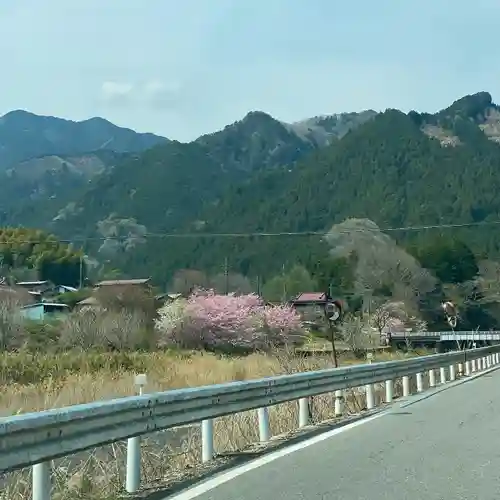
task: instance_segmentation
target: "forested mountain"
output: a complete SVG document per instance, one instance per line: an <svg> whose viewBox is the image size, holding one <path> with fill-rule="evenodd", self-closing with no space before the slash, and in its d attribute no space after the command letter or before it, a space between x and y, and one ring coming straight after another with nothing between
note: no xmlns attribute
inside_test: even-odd
<svg viewBox="0 0 500 500"><path fill-rule="evenodd" d="M28 225L32 227L47 227L60 210L77 199L88 187L91 180L127 157L150 148L157 144L169 142L165 139L151 134L142 134L116 126L101 118L94 118L80 122L76 122L53 117L40 116L24 111L13 111L0 118L0 225Z"/></svg>
<svg viewBox="0 0 500 500"><path fill-rule="evenodd" d="M325 231L333 224L349 217L369 217L382 227L393 227L486 222L500 219L500 203L497 196L500 186L500 149L495 132L499 124L498 110L487 93L479 93L459 100L448 108L434 115L387 110L354 129L328 147L311 151L293 167L257 170L243 182L229 187L214 203L205 204L196 217L196 226L191 221L175 231L195 232L200 237L171 239L151 238L132 253L122 255L122 266L131 274L151 274L164 284L175 269L187 267L221 271L227 258L232 270L251 275L269 276L296 262L309 261L315 253L325 251L317 236L248 237L244 238L211 237L209 233L232 233ZM498 256L500 241L494 228L454 230L455 235L465 238L475 251ZM420 239L429 236L429 231L413 233L398 233L394 236L412 243L411 235L418 234Z"/></svg>
<svg viewBox="0 0 500 500"><path fill-rule="evenodd" d="M281 170L288 171L300 160L327 142L343 135L348 128L354 128L372 118L373 112L359 114L339 115L324 127L319 123L313 131L317 136L322 129L322 141L296 133L294 125L285 124L262 112L251 112L242 119L213 134L203 136L191 143L185 144L174 141L155 147L136 158L124 161L95 180L86 193L59 216L52 227L59 235L84 237L95 236L97 231L102 237L119 230L120 221L135 221L149 232L196 230L202 229L207 220L199 219L206 207L215 207L224 202L225 193L233 186L238 186L257 175ZM110 229L110 220L116 221L116 229ZM107 233L102 233L104 220Z"/></svg>
<svg viewBox="0 0 500 500"><path fill-rule="evenodd" d="M206 135L191 143L166 142L135 156L116 159L114 167L97 173L79 197L68 198L63 210L45 209L36 212L46 214L45 224L64 238L89 239L85 250L102 261L108 261L128 276L149 275L162 286L170 282L175 271L182 268L200 269L219 274L225 268L263 281L299 263L311 268L327 257L329 246L320 238L332 225L351 217L370 218L382 228L487 222L500 219L500 205L497 194L500 184L500 111L488 93L482 92L460 99L436 114L411 112L407 114L391 109L379 114L372 111L314 118L293 124L285 124L262 112L251 112L243 119L214 134ZM477 254L499 255L500 241L493 228L458 229L453 234L465 240ZM405 245L426 244L438 233L402 231L392 235ZM263 232L314 232L300 236L285 234L279 237L257 236ZM244 237L220 237L212 233L250 233ZM167 237L159 233L176 233L179 237Z"/></svg>

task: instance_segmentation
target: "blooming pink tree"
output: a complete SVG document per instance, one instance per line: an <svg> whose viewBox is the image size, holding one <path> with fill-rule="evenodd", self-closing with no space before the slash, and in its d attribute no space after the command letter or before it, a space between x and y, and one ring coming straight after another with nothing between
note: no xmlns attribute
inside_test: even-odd
<svg viewBox="0 0 500 500"><path fill-rule="evenodd" d="M165 305L159 312L158 327L161 346L173 344L187 348L228 349L228 348L263 349L296 341L304 332L299 316L293 308L286 306L265 306L257 295L252 294L236 296L232 295L218 295L211 291L209 292L197 292L185 301Z"/></svg>

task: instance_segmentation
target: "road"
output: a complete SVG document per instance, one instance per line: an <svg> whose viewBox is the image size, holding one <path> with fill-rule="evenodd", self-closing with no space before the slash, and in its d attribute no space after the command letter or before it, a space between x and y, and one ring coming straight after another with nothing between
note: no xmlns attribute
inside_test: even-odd
<svg viewBox="0 0 500 500"><path fill-rule="evenodd" d="M224 474L172 498L182 500L294 500L497 500L500 494L500 371L495 371L417 401L413 400L397 405L390 411L364 421L356 427L344 430L313 444L304 442L298 450L275 459L266 457L229 473L235 477L224 483Z"/></svg>

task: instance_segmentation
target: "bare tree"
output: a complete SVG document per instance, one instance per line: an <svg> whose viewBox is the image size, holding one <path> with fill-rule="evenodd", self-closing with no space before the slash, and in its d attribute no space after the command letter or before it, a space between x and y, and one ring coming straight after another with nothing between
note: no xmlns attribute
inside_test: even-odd
<svg viewBox="0 0 500 500"><path fill-rule="evenodd" d="M237 273L219 273L209 280L209 287L220 294L233 293L237 295L248 294L255 292L254 288L249 279L242 275Z"/></svg>
<svg viewBox="0 0 500 500"><path fill-rule="evenodd" d="M184 269L178 271L174 276L170 288L171 292L176 293L180 293L184 295L187 295L197 288L205 288L209 287L209 281L206 275L201 271L190 269Z"/></svg>
<svg viewBox="0 0 500 500"><path fill-rule="evenodd" d="M0 350L6 350L20 347L26 341L25 331L22 318L19 313L19 310L23 303L15 294L4 294L0 300Z"/></svg>
<svg viewBox="0 0 500 500"><path fill-rule="evenodd" d="M345 342L357 357L363 354L369 349L378 345L378 340L374 334L369 322L369 318L365 315L351 314L345 318L340 327L340 331Z"/></svg>
<svg viewBox="0 0 500 500"><path fill-rule="evenodd" d="M147 328L146 318L138 312L126 311L119 312L88 309L83 312L71 314L60 323L60 345L64 348L70 348L89 349L93 348L122 350L127 349L135 349L148 346L150 332Z"/></svg>
<svg viewBox="0 0 500 500"><path fill-rule="evenodd" d="M421 267L417 260L397 245L394 240L382 232L374 222L368 219L349 219L332 227L326 238L331 248L331 254L335 257L345 257L354 253L356 255L355 286L356 292L365 295L368 290L375 297L379 294L385 294L386 298L390 296L416 308L420 297L434 290L437 280L427 271Z"/></svg>

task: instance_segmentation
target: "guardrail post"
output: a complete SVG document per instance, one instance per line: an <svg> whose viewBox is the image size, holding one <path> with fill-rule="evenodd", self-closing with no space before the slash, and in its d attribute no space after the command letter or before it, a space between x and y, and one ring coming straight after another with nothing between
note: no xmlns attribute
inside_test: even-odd
<svg viewBox="0 0 500 500"><path fill-rule="evenodd" d="M299 401L299 428L306 427L309 423L309 407L308 398L300 398Z"/></svg>
<svg viewBox="0 0 500 500"><path fill-rule="evenodd" d="M471 360L471 371L472 373L476 372L477 368L477 366L476 359L472 359L474 360Z"/></svg>
<svg viewBox="0 0 500 500"><path fill-rule="evenodd" d="M140 436L128 438L127 443L126 470L126 491L129 493L134 493L138 491L140 487L141 477L141 440ZM143 395L143 389L147 382L147 376L144 374L139 374L135 376L134 383L138 389L139 395Z"/></svg>
<svg viewBox="0 0 500 500"><path fill-rule="evenodd" d="M44 463L35 464L32 468L32 500L50 500L51 494L51 468L49 462L42 462Z"/></svg>
<svg viewBox="0 0 500 500"><path fill-rule="evenodd" d="M212 460L214 456L214 446L213 423L213 419L207 419L202 421L202 462L204 463L208 462Z"/></svg>
<svg viewBox="0 0 500 500"><path fill-rule="evenodd" d="M270 437L270 433L269 414L267 407L258 408L259 433L260 443L269 441Z"/></svg>
<svg viewBox="0 0 500 500"><path fill-rule="evenodd" d="M445 384L446 382L446 376L445 367L440 367L440 382L441 384Z"/></svg>
<svg viewBox="0 0 500 500"><path fill-rule="evenodd" d="M409 396L410 394L410 380L409 376L404 376L402 377L403 393L403 397Z"/></svg>
<svg viewBox="0 0 500 500"><path fill-rule="evenodd" d="M335 392L335 396L334 413L336 417L338 417L342 416L344 409L344 392L341 390L336 390Z"/></svg>
<svg viewBox="0 0 500 500"><path fill-rule="evenodd" d="M416 376L417 393L423 392L423 374L421 373L417 373Z"/></svg>
<svg viewBox="0 0 500 500"><path fill-rule="evenodd" d="M492 365L492 360L491 355L488 355L487 358L487 368L490 368Z"/></svg>
<svg viewBox="0 0 500 500"><path fill-rule="evenodd" d="M463 365L464 364L460 363L458 365L458 377L462 377L463 375Z"/></svg>
<svg viewBox="0 0 500 500"><path fill-rule="evenodd" d="M390 404L393 400L393 381L392 379L390 380L386 380L385 383L385 402Z"/></svg>
<svg viewBox="0 0 500 500"><path fill-rule="evenodd" d="M432 388L436 386L436 382L435 371L434 369L430 369L429 372L429 386Z"/></svg>
<svg viewBox="0 0 500 500"><path fill-rule="evenodd" d="M465 363L465 374L466 376L470 376L471 370L470 363L471 362L467 360Z"/></svg>
<svg viewBox="0 0 500 500"><path fill-rule="evenodd" d="M455 365L454 364L449 366L450 377L450 381L455 381L456 377L455 369Z"/></svg>
<svg viewBox="0 0 500 500"><path fill-rule="evenodd" d="M375 407L374 389L372 384L366 384L365 388L366 394L366 406L369 411Z"/></svg>

